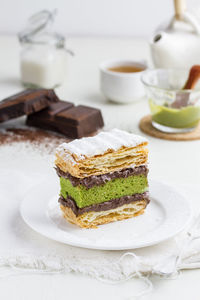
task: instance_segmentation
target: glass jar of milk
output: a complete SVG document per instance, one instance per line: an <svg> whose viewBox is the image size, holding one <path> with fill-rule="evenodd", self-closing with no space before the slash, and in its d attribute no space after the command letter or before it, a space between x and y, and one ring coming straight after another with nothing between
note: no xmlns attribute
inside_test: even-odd
<svg viewBox="0 0 200 300"><path fill-rule="evenodd" d="M31 17L26 27L19 35L20 43L22 47L20 57L21 82L27 87L33 87L54 88L60 85L64 82L66 75L68 50L65 47L65 38L61 35L57 33L51 31L51 25L53 21L54 17L54 13L47 11L42 11Z"/></svg>

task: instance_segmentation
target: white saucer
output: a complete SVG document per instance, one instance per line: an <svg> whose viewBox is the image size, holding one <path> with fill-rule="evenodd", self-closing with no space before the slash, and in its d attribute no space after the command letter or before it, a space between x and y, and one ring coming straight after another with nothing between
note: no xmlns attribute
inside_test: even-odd
<svg viewBox="0 0 200 300"><path fill-rule="evenodd" d="M57 201L59 194L59 185L57 181L52 180L48 180L36 186L29 191L26 196L20 207L21 216L28 225L37 232L51 239L70 245L86 248L108 250L116 250L133 249L157 244L172 237L184 229L188 222L191 216L191 210L189 204L183 196L173 188L160 182L154 181L150 181L150 189L151 201L143 215L130 219L99 226L98 229L82 229L69 223L63 218Z"/></svg>

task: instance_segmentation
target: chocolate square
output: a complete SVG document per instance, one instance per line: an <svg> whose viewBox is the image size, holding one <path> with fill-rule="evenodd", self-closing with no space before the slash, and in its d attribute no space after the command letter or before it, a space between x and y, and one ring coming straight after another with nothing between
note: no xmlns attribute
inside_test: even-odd
<svg viewBox="0 0 200 300"><path fill-rule="evenodd" d="M73 139L78 138L89 135L94 133L103 126L103 119L100 110L82 105L76 106L69 102L60 101L57 103L53 104L48 108L38 113L35 113L27 117L27 125L34 126L41 128L58 132L63 134L68 137Z"/></svg>
<svg viewBox="0 0 200 300"><path fill-rule="evenodd" d="M24 91L23 91L5 99L0 102L0 122L2 122L15 118L25 115L28 115L32 113L37 112L47 107L52 103L59 101L59 100L54 91L53 90L41 89L28 89Z"/></svg>

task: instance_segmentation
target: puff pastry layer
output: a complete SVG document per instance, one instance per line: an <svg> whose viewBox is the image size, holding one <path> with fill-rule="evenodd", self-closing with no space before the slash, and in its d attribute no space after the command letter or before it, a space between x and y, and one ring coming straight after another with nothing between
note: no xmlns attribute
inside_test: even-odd
<svg viewBox="0 0 200 300"><path fill-rule="evenodd" d="M98 225L100 225L112 222L126 219L134 217L143 214L148 202L144 199L141 200L132 202L132 203L121 206L111 210L96 212L88 212L78 216L75 215L71 208L60 205L60 207L63 213L64 218L69 222L73 224L75 224L82 228L97 228Z"/></svg>
<svg viewBox="0 0 200 300"><path fill-rule="evenodd" d="M147 141L139 136L133 135L123 131L118 130L114 130L110 132L97 135L96 137L84 138L80 140L72 142L68 144L65 143L58 147L56 151L56 159L55 164L64 172L69 172L73 176L79 178L83 178L95 175L99 175L121 170L127 168L147 164L148 156ZM93 149L89 151L85 149L86 146Z"/></svg>

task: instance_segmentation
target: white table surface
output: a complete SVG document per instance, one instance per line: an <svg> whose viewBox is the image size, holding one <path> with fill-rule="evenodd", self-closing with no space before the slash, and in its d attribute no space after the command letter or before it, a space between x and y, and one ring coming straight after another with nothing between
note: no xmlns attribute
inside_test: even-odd
<svg viewBox="0 0 200 300"><path fill-rule="evenodd" d="M73 49L76 54L73 58L69 57L69 68L68 77L65 84L57 90L58 95L65 100L69 100L74 102L98 107L102 109L105 122L108 127L114 126L128 129L139 134L138 122L142 116L148 113L148 105L144 99L136 103L128 105L116 105L106 101L101 94L99 90L99 78L98 65L103 60L111 58L128 58L136 60L146 60L150 63L150 55L148 45L143 39L131 39L73 38L68 41L68 46ZM59 275L24 275L1 278L1 269L0 272L0 299L8 300L39 299L45 300L56 299L62 300L67 299L93 299L97 300L108 299L126 299L137 291L139 292L143 286L140 280L131 280L126 283L115 285L111 285L100 282L94 279L75 274ZM199 184L200 176L200 141L182 142L176 142L160 140L150 137L150 176L156 179L175 184ZM192 271L185 271L175 280L165 280L153 277L152 280L155 288L153 292L142 299L199 299L199 295L200 287L198 283L200 276L200 270L194 270ZM18 91L22 88L19 81L19 46L16 38L11 36L0 36L0 47L1 51L0 60L0 97L1 99Z"/></svg>

